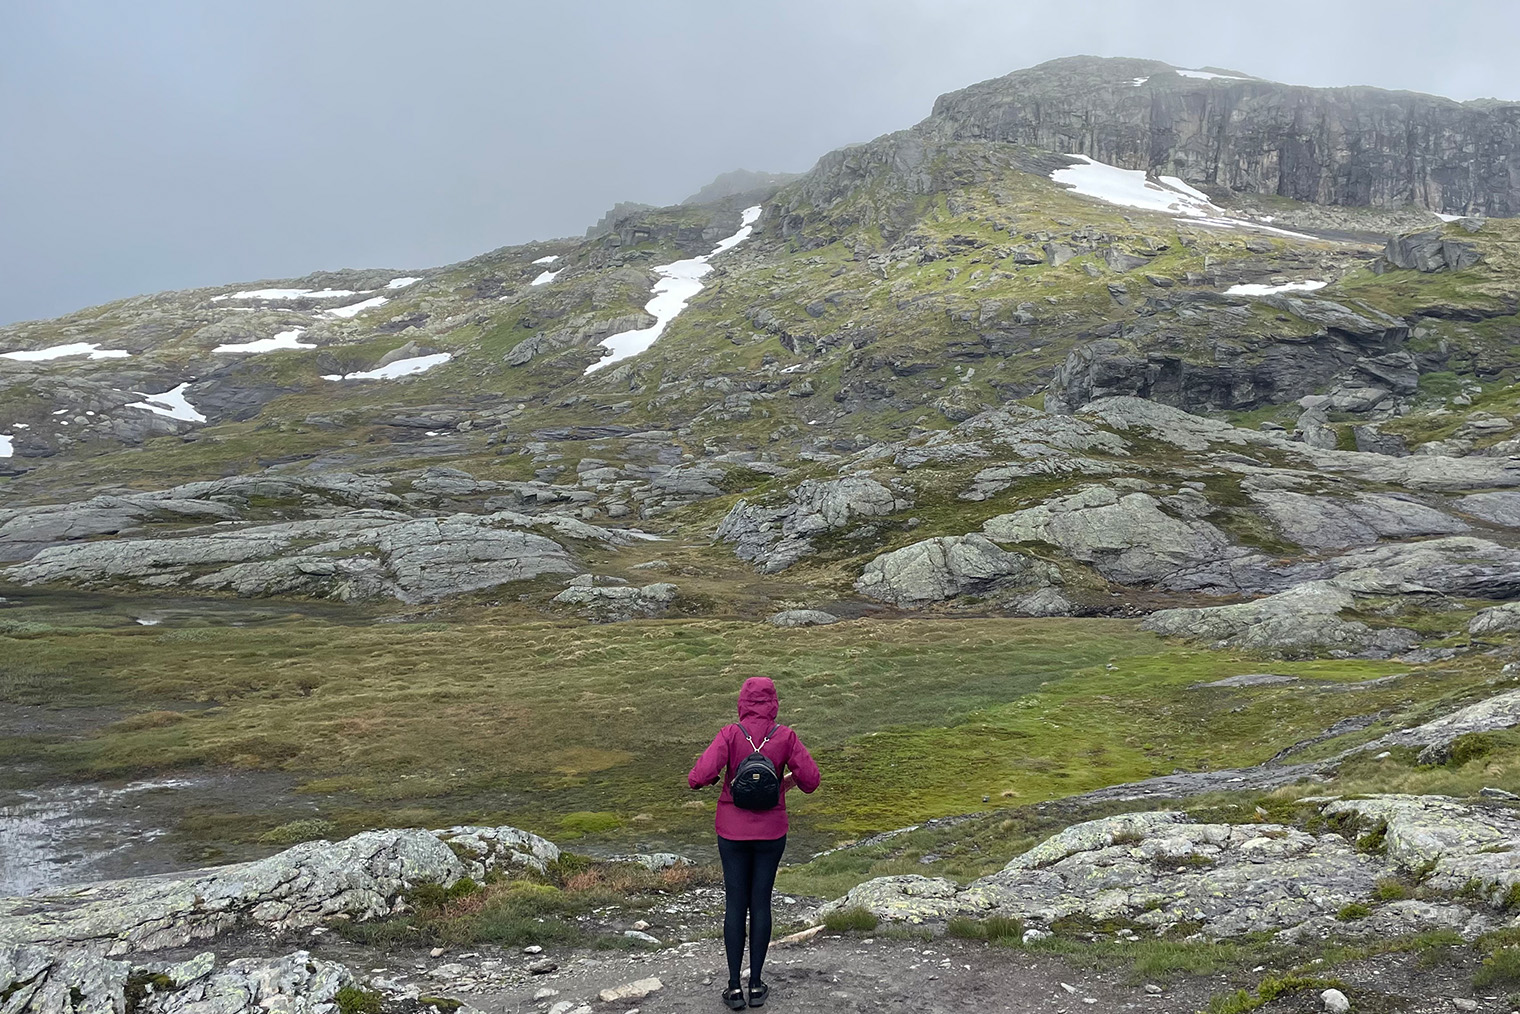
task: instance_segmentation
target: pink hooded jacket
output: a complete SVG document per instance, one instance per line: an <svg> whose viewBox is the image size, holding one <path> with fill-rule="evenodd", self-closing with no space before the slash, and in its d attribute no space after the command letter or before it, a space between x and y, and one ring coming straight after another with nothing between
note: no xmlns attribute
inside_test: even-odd
<svg viewBox="0 0 1520 1014"><path fill-rule="evenodd" d="M752 752L752 747L736 726L729 725L720 730L689 773L688 782L692 790L713 784L723 777L723 785L717 806L715 823L718 836L732 840L756 840L780 838L788 833L789 826L783 789L781 802L771 810L758 812L742 809L734 804L730 791L730 781L739 764ZM783 724L760 750L783 776L790 770L798 787L808 794L820 784L820 770L794 731ZM768 678L756 677L745 680L738 697L738 715L744 729L758 746L775 725L779 707L775 684Z"/></svg>

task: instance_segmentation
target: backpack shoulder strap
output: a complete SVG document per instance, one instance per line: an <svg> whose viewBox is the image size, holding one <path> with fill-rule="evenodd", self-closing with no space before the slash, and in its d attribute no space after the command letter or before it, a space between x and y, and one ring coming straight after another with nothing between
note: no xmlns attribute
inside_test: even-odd
<svg viewBox="0 0 1520 1014"><path fill-rule="evenodd" d="M760 746L763 747L774 736L781 726L777 724L767 733ZM752 739L750 744L753 745Z"/></svg>
<svg viewBox="0 0 1520 1014"><path fill-rule="evenodd" d="M753 742L747 731L742 725L742 723L734 723L734 727L738 728L742 736L747 740L753 751L758 749ZM764 745L764 741L762 741L762 745Z"/></svg>

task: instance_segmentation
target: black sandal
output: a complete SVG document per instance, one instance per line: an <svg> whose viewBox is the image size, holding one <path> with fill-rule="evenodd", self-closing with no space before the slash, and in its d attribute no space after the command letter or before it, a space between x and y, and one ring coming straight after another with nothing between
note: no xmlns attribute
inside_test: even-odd
<svg viewBox="0 0 1520 1014"><path fill-rule="evenodd" d="M723 1001L730 1010L743 1010L746 1006L746 1001L743 989L738 987L730 989L726 989L722 994Z"/></svg>
<svg viewBox="0 0 1520 1014"><path fill-rule="evenodd" d="M749 1007L760 1007L764 1005L768 996L768 985L762 982L757 985L752 982L749 992Z"/></svg>

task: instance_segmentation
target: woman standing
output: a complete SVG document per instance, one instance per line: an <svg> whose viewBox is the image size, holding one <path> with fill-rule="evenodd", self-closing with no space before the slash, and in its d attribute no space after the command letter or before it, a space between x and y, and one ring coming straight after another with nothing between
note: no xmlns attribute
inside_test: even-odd
<svg viewBox="0 0 1520 1014"><path fill-rule="evenodd" d="M794 786L809 794L818 787L821 773L793 729L776 723L779 707L774 682L764 677L746 679L738 696L739 723L722 728L688 775L689 786L695 790L723 779L715 820L726 895L724 933L729 979L722 1001L732 1010L763 1006L769 993L761 974L772 929L772 889L789 830L784 791ZM756 810L754 798L741 792L741 802L736 802L732 783L741 766L758 784L773 777L780 781L774 806ZM748 914L751 969L747 1001L740 979Z"/></svg>

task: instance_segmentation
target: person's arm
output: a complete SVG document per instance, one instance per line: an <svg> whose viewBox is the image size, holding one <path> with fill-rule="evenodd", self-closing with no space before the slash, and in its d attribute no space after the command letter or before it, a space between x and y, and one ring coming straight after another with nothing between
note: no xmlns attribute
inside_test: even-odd
<svg viewBox="0 0 1520 1014"><path fill-rule="evenodd" d="M793 741L791 754L787 761L788 771L786 778L805 793L811 793L817 789L821 780L821 774L815 762L799 737L793 732Z"/></svg>
<svg viewBox="0 0 1520 1014"><path fill-rule="evenodd" d="M728 740L728 727L724 726L699 758L689 773L688 778L689 787L694 790L713 784L718 781L729 755Z"/></svg>

